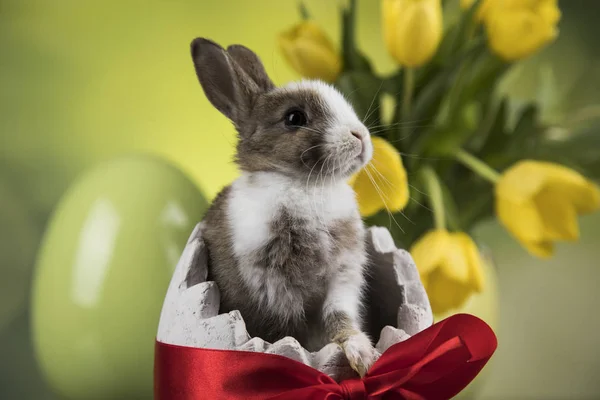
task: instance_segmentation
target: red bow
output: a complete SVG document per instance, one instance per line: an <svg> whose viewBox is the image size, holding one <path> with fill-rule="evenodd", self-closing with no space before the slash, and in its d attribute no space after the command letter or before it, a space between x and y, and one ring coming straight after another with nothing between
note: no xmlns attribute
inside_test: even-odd
<svg viewBox="0 0 600 400"><path fill-rule="evenodd" d="M450 399L467 386L477 375L497 348L497 340L491 328L483 321L471 315L457 314L436 324L408 339L389 348L372 367L364 378L344 381L338 384L333 379L317 370L283 356L253 352L191 348L156 342L155 363L155 400L199 399L260 400L306 399L311 400L398 399L415 400Z"/></svg>

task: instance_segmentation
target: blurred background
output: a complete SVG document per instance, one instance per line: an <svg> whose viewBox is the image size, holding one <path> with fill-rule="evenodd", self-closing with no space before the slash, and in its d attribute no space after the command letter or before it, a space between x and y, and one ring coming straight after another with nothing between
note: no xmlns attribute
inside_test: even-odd
<svg viewBox="0 0 600 400"><path fill-rule="evenodd" d="M152 398L152 347L162 301L170 276L189 233L215 194L238 174L231 161L235 139L233 127L207 102L196 79L189 53L189 41L198 36L207 36L223 44L242 43L257 52L277 85L298 78L283 60L276 46L276 35L298 21L297 2L290 0L166 0L84 2L76 0L0 0L0 399ZM475 233L492 251L497 270L497 299L474 302L466 308L493 324L499 338L499 349L478 385L477 399L577 399L600 398L600 334L600 297L596 291L600 280L600 214L581 219L581 242L560 246L552 261L534 260L493 221L482 224ZM556 92L548 96L551 113L567 113L581 105L600 102L600 48L595 41L600 33L600 2L593 0L563 0L560 39L507 76L503 89L519 100L539 97L538 84L551 64ZM385 50L381 35L379 1L359 1L358 44L383 73L392 71L396 66ZM339 35L338 1L305 1L314 17L337 43ZM494 307L482 306L487 301L498 302Z"/></svg>

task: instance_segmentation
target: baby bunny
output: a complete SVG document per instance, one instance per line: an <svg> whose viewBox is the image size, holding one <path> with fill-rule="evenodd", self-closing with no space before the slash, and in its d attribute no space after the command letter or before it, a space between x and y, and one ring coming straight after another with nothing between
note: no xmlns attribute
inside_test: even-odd
<svg viewBox="0 0 600 400"><path fill-rule="evenodd" d="M196 38L191 45L191 52L199 82L212 105L233 122L239 136L236 159L242 175L218 194L204 217L205 231L204 235L209 255L209 278L217 283L221 293L221 312L240 310L250 334L274 342L286 336L294 336L308 351L316 351L332 341L342 346L352 368L363 376L379 355L362 329L361 298L365 283L364 270L367 260L365 245L365 229L359 214L353 190L347 183L349 177L370 162L373 150L369 132L344 97L334 87L319 81L301 81L277 88L267 75L259 57L243 45L233 45L225 49L207 38Z"/></svg>

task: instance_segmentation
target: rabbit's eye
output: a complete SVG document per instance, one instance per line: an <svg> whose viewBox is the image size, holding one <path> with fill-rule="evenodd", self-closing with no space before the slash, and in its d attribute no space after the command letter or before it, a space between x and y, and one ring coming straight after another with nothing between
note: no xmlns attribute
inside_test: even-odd
<svg viewBox="0 0 600 400"><path fill-rule="evenodd" d="M304 126L307 124L307 118L305 113L301 110L293 109L286 112L284 120L285 126L291 128L296 128Z"/></svg>

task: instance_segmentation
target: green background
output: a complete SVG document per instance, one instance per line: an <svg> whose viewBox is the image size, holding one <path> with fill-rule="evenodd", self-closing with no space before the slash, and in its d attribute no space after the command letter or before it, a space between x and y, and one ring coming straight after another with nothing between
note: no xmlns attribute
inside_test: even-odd
<svg viewBox="0 0 600 400"><path fill-rule="evenodd" d="M284 62L276 47L276 34L297 21L296 3L291 0L248 1L244 0L111 1L47 0L0 0L0 399L55 399L42 378L31 344L30 313L32 273L42 237L62 196L89 168L117 157L138 152L156 154L185 173L146 184L188 198L190 215L201 215L203 199L190 185L194 184L209 200L237 174L231 160L235 140L233 128L205 99L197 82L189 54L189 43L196 36L206 36L224 44L241 43L255 50L278 85L298 77ZM600 296L596 293L600 277L599 258L600 216L582 218L582 239L579 244L559 246L556 258L546 262L531 259L493 220L477 229L478 237L492 249L498 270L500 301L497 333L501 342L481 391L481 398L600 398L600 383L597 378L600 367ZM600 2L592 0L564 0L559 3L564 13L559 41L528 61L505 81L504 89L520 99L534 98L544 65L553 65L557 84L555 96L542 96L551 108L548 117L600 100L600 48L596 45L600 27ZM376 61L379 72L390 72L395 66L385 51L381 36L379 2L363 0L359 2L359 46ZM336 1L306 1L317 21L338 42L339 21ZM155 292L143 284L119 289L118 296L148 297L168 284L168 274L150 272L146 277ZM144 323L151 324L156 317L161 299L148 300L155 308ZM139 179L147 170L128 175L134 182L132 190L144 187ZM172 167L156 166L159 177ZM181 180L181 188L173 188L172 180ZM66 251L58 256L67 261L71 255ZM71 328L65 324L64 338L69 337ZM148 200L140 193L140 208ZM49 275L54 279L64 279L60 273ZM158 270L170 261L156 264ZM125 366L137 360L122 360ZM177 239L184 242L187 231ZM149 244L157 238L150 233Z"/></svg>

